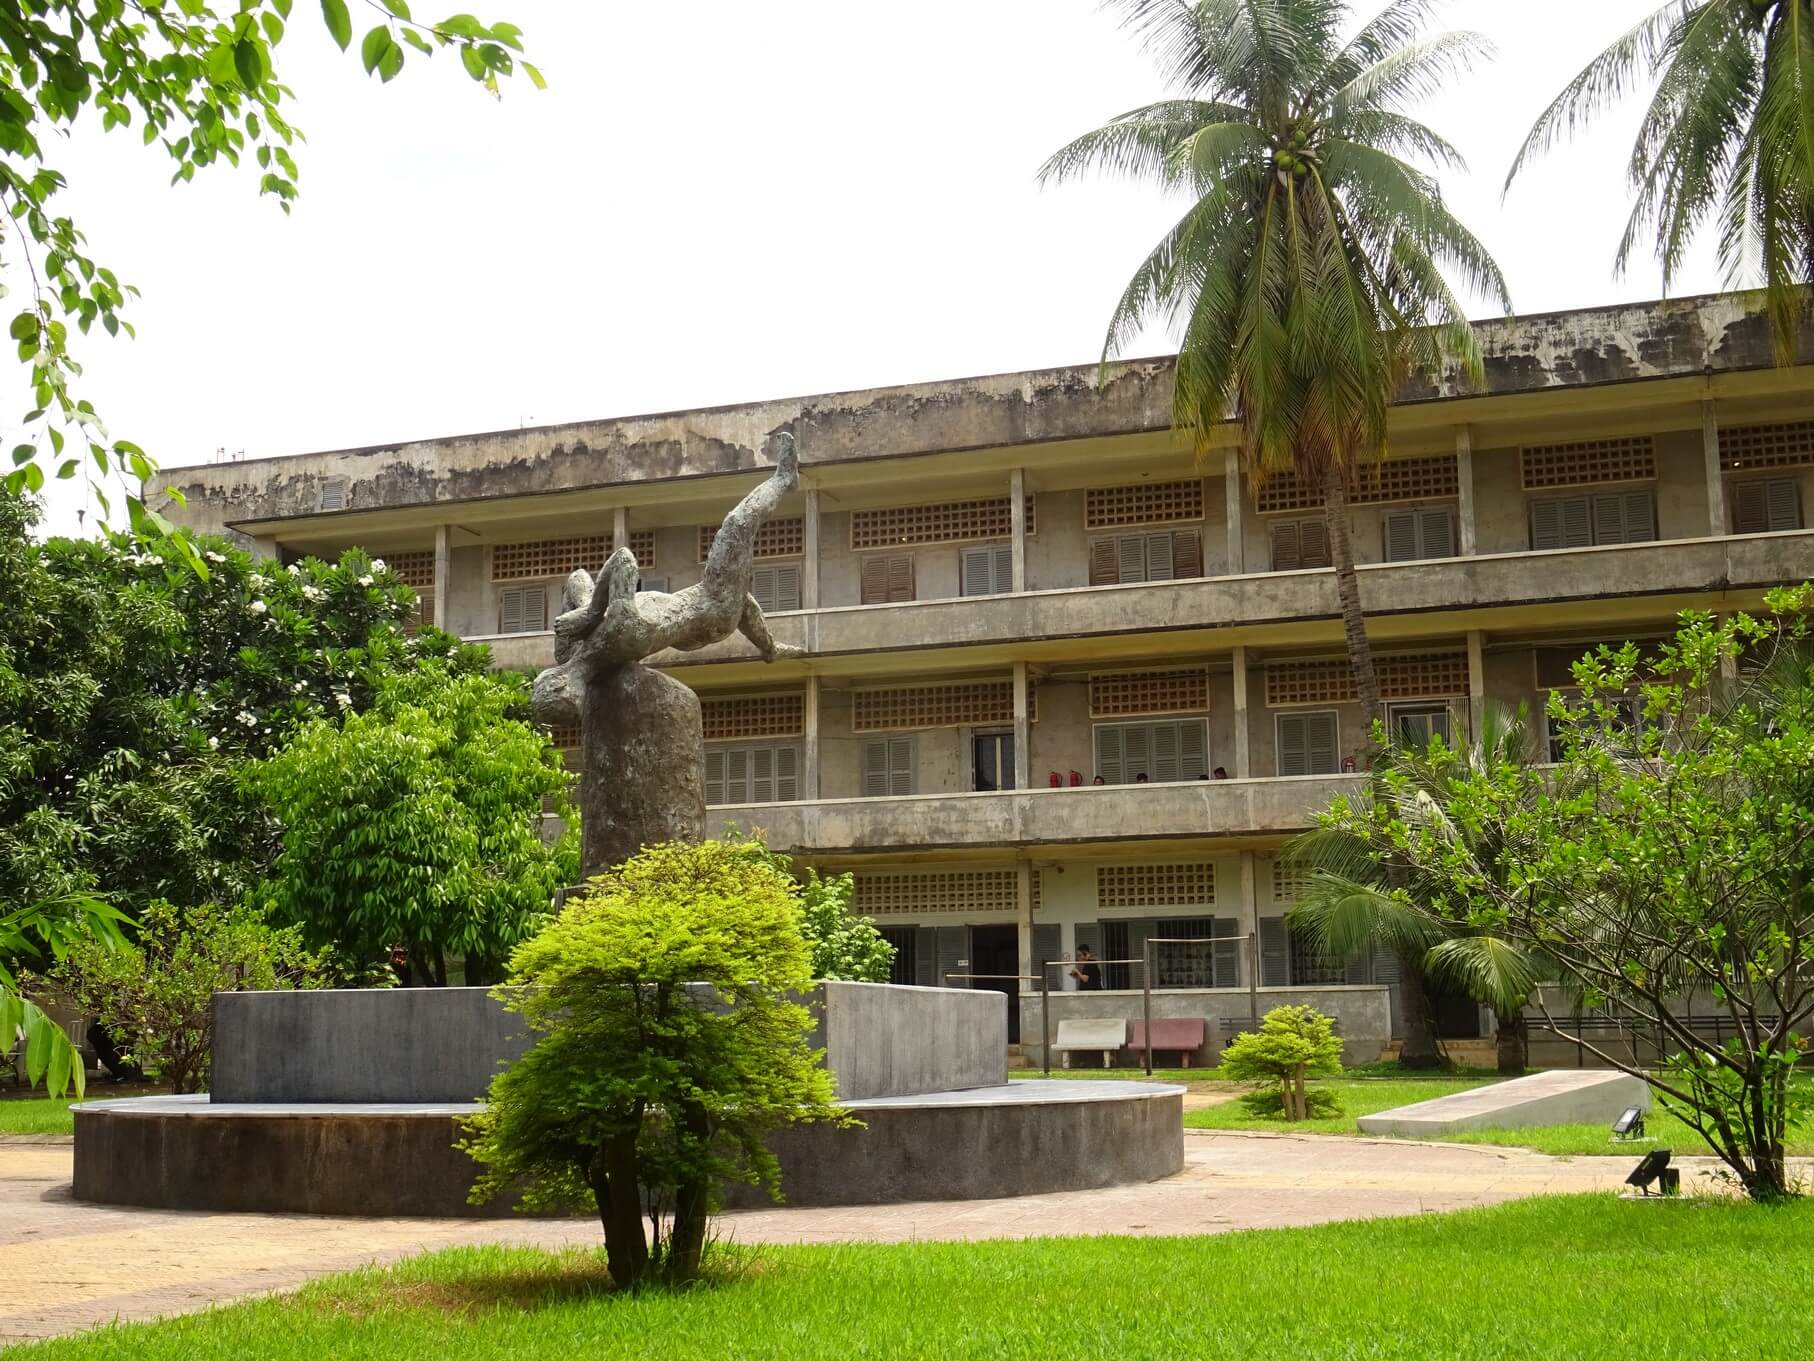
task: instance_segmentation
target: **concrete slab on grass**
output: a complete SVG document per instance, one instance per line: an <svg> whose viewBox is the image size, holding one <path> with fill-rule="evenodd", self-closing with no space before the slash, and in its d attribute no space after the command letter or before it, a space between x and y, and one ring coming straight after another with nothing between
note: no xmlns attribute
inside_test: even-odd
<svg viewBox="0 0 1814 1361"><path fill-rule="evenodd" d="M1575 1069L1543 1072L1359 1117L1356 1125L1365 1134L1417 1137L1479 1129L1518 1128L1585 1123L1610 1123L1632 1105L1648 1111L1651 1104L1649 1089L1641 1079L1619 1072Z"/></svg>

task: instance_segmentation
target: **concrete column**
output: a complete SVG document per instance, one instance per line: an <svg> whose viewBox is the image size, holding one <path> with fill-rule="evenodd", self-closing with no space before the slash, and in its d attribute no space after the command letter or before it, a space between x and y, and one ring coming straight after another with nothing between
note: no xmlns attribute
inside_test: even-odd
<svg viewBox="0 0 1814 1361"><path fill-rule="evenodd" d="M1232 650L1233 698L1234 768L1232 772L1234 778L1244 779L1252 777L1248 701L1248 681L1247 648L1237 647Z"/></svg>
<svg viewBox="0 0 1814 1361"><path fill-rule="evenodd" d="M1030 702L1028 664L1022 661L1013 663L1013 711L1014 755L1014 783L1016 789L1023 790L1030 788Z"/></svg>
<svg viewBox="0 0 1814 1361"><path fill-rule="evenodd" d="M612 551L627 545L629 541L628 512L626 507L619 506L613 510L613 528Z"/></svg>
<svg viewBox="0 0 1814 1361"><path fill-rule="evenodd" d="M1477 539L1473 476L1471 427L1463 425L1457 427L1455 433L1455 448L1458 494L1458 550L1463 557L1477 554Z"/></svg>
<svg viewBox="0 0 1814 1361"><path fill-rule="evenodd" d="M1037 973L1037 962L1034 958L1033 934L1032 865L1022 860L1017 866L1017 909L1019 974L1030 975ZM1038 992L1036 981L1024 976L1019 982L1018 991L1022 993ZM1027 1037L1023 1035L1021 1042L1026 1043Z"/></svg>
<svg viewBox="0 0 1814 1361"><path fill-rule="evenodd" d="M820 797L820 683L817 675L809 674L805 682L803 710L802 769L801 797L807 801L817 801Z"/></svg>
<svg viewBox="0 0 1814 1361"><path fill-rule="evenodd" d="M1010 493L1011 549L1011 578L1012 590L1017 593L1027 590L1026 557L1026 491L1024 470L1018 467L1011 470Z"/></svg>
<svg viewBox="0 0 1814 1361"><path fill-rule="evenodd" d="M1483 731L1485 703L1484 650L1484 632L1479 630L1470 630L1467 635L1470 735L1477 738Z"/></svg>
<svg viewBox="0 0 1814 1361"><path fill-rule="evenodd" d="M1243 493L1240 448L1229 448L1225 458L1225 500L1227 573L1240 574L1245 572L1244 531L1245 498Z"/></svg>
<svg viewBox="0 0 1814 1361"><path fill-rule="evenodd" d="M1238 919L1242 931L1252 933L1252 949L1246 948L1241 949L1239 983L1250 988L1258 983L1257 960L1251 957L1257 948L1258 917L1257 912L1257 869L1255 852L1249 850L1240 852Z"/></svg>
<svg viewBox="0 0 1814 1361"><path fill-rule="evenodd" d="M1717 416L1714 401L1704 400L1701 405L1702 440L1705 465L1709 529L1710 536L1719 537L1727 534L1727 518Z"/></svg>
<svg viewBox="0 0 1814 1361"><path fill-rule="evenodd" d="M801 586L801 603L804 610L819 609L820 591L820 495L817 489L807 489L804 494L805 504L803 523L803 550L804 556Z"/></svg>
<svg viewBox="0 0 1814 1361"><path fill-rule="evenodd" d="M433 606L435 627L451 632L448 613L451 570L450 527L446 525L436 526L434 548L434 559Z"/></svg>

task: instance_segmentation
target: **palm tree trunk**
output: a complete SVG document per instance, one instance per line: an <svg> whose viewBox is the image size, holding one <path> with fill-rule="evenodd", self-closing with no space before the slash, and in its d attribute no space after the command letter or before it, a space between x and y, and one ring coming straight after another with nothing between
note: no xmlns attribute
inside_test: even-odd
<svg viewBox="0 0 1814 1361"><path fill-rule="evenodd" d="M1366 743L1371 744L1373 726L1383 718L1378 679L1361 605L1349 528L1346 472L1332 462L1324 472L1324 509L1332 564L1335 572L1347 650L1366 729Z"/></svg>
<svg viewBox="0 0 1814 1361"><path fill-rule="evenodd" d="M1441 1066L1441 1057L1437 1050L1434 1015L1420 959L1400 955L1400 984L1403 1007L1403 1034L1398 1060L1400 1067L1408 1069L1429 1069Z"/></svg>
<svg viewBox="0 0 1814 1361"><path fill-rule="evenodd" d="M1528 1064L1528 1026L1522 1011L1495 1012L1497 1071L1504 1075L1515 1076L1523 1072Z"/></svg>

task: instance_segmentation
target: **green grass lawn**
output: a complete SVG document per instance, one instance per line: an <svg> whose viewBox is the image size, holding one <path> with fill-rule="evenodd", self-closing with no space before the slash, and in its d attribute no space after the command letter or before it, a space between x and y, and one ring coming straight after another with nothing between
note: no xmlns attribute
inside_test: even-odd
<svg viewBox="0 0 1814 1361"><path fill-rule="evenodd" d="M724 1279L684 1292L608 1293L597 1254L473 1247L318 1282L297 1293L152 1325L120 1326L7 1352L8 1361L491 1361L569 1361L572 1357L675 1361L769 1358L803 1361L935 1357L942 1361L1031 1357L1172 1361L1176 1358L1442 1358L1446 1361L1502 1361L1506 1358L1785 1358L1802 1354L1814 1317L1805 1264L1814 1253L1814 1203L1769 1210L1719 1199L1636 1205L1608 1196L1541 1199L1459 1213L1198 1238L1117 1238L731 1250Z"/></svg>
<svg viewBox="0 0 1814 1361"><path fill-rule="evenodd" d="M1431 1077L1399 1079L1374 1078L1352 1079L1344 1078L1312 1081L1312 1086L1336 1092L1345 1110L1341 1116L1290 1123L1250 1114L1240 1102L1232 1101L1185 1113L1184 1122L1187 1127L1209 1129L1269 1130L1298 1133L1358 1135L1355 1117L1486 1085L1488 1080L1472 1078Z"/></svg>
<svg viewBox="0 0 1814 1361"><path fill-rule="evenodd" d="M73 1117L69 1109L73 1098L7 1097L0 1099L0 1134L69 1134L73 1132Z"/></svg>

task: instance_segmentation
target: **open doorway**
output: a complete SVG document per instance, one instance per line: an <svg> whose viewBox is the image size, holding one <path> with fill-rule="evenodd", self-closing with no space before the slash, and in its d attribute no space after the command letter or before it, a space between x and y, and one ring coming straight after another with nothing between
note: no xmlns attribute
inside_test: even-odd
<svg viewBox="0 0 1814 1361"><path fill-rule="evenodd" d="M1017 975L1020 971L1017 927L1011 925L971 926L970 931L971 972L977 975ZM1018 995L1020 988L1017 978L977 978L971 986L1003 992L1009 998L1007 1010L1008 1044L1019 1043L1020 1035Z"/></svg>

